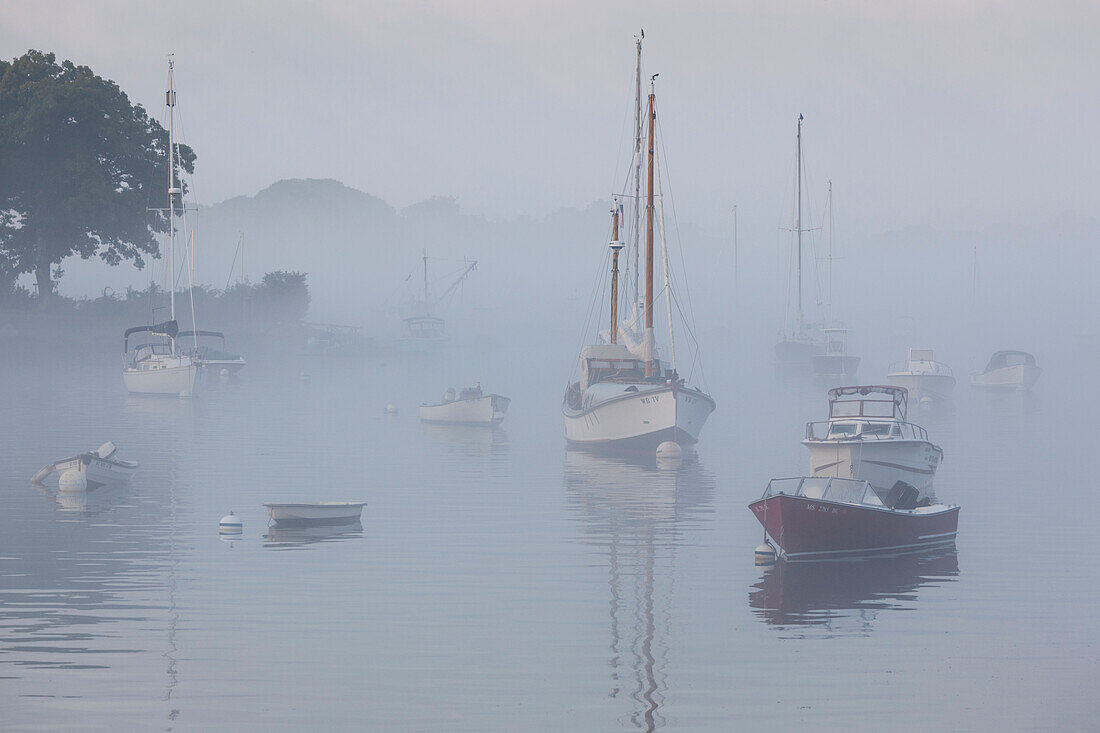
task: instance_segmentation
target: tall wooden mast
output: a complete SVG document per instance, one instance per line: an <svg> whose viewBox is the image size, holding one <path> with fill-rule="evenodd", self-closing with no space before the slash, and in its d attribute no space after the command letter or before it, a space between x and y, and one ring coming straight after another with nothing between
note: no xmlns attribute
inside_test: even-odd
<svg viewBox="0 0 1100 733"><path fill-rule="evenodd" d="M651 79L651 86L648 98L647 167L646 239L646 260L645 325L644 343L645 351L645 375L649 377L653 376L654 358L653 307L654 250L653 246L654 196L654 153L655 101L654 84L655 74Z"/></svg>
<svg viewBox="0 0 1100 733"><path fill-rule="evenodd" d="M610 343L617 344L618 318L618 289L619 269L618 262L620 252L624 245L619 239L619 229L620 203L615 199L612 206L612 239L609 245L612 251L611 309Z"/></svg>

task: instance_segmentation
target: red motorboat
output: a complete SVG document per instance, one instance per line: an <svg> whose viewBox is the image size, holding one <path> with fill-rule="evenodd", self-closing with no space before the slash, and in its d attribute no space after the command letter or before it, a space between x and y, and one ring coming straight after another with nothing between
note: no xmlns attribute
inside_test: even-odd
<svg viewBox="0 0 1100 733"><path fill-rule="evenodd" d="M813 560L916 551L953 544L957 533L959 506L936 504L918 505L919 491L901 481L889 489L877 489L865 481L832 477L795 477L770 480L762 498L750 504L750 508L776 546L778 555L785 560Z"/></svg>

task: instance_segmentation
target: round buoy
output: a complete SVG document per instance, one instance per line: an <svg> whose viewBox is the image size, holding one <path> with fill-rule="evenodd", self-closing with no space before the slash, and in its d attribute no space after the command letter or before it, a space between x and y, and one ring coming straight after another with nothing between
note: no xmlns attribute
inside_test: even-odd
<svg viewBox="0 0 1100 733"><path fill-rule="evenodd" d="M777 554L774 548L770 543L766 541L755 548L754 552L755 562L756 566L769 566L775 564Z"/></svg>
<svg viewBox="0 0 1100 733"><path fill-rule="evenodd" d="M229 514L221 518L219 525L219 532L223 534L240 534L243 530L243 525L239 517L231 510Z"/></svg>
<svg viewBox="0 0 1100 733"><path fill-rule="evenodd" d="M302 381L309 381L311 377L310 378L310 374L303 370L304 371L301 371L299 376Z"/></svg>
<svg viewBox="0 0 1100 733"><path fill-rule="evenodd" d="M387 414L397 414L398 410L396 406L392 404L387 404L383 411Z"/></svg>
<svg viewBox="0 0 1100 733"><path fill-rule="evenodd" d="M664 441L656 448L656 453L657 467L665 469L678 469L682 465L683 459L683 451L677 443L670 441Z"/></svg>
<svg viewBox="0 0 1100 733"><path fill-rule="evenodd" d="M66 492L78 492L86 490L87 484L85 476L78 469L68 469L61 474L59 478L59 491Z"/></svg>

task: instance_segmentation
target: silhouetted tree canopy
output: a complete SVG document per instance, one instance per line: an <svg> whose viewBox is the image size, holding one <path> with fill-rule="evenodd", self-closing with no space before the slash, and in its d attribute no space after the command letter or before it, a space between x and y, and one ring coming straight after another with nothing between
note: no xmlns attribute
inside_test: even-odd
<svg viewBox="0 0 1100 733"><path fill-rule="evenodd" d="M65 61L58 65L54 54L32 50L10 62L0 61L0 287L22 273L35 272L41 300L53 292L52 268L73 253L86 259L97 256L113 266L127 259L142 269L146 256L160 257L154 232L167 230L167 219L147 212L149 206L163 207L167 200L168 174L168 132L139 105L133 105L115 83L95 75L89 68ZM177 151L183 170L193 173L195 154L189 147L180 145Z"/></svg>
<svg viewBox="0 0 1100 733"><path fill-rule="evenodd" d="M284 271L267 272L256 289L264 316L269 319L282 322L292 322L300 320L307 315L310 302L310 298L305 273Z"/></svg>

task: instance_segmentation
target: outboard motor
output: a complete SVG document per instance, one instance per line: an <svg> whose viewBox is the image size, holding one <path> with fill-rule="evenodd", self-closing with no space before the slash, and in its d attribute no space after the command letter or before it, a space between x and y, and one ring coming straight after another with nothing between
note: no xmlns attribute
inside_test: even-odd
<svg viewBox="0 0 1100 733"><path fill-rule="evenodd" d="M99 447L95 452L98 457L103 460L108 460L117 452L117 448L113 442L108 441Z"/></svg>
<svg viewBox="0 0 1100 733"><path fill-rule="evenodd" d="M899 480L888 490L883 498L883 502L889 509L904 510L911 510L917 507L919 496L919 490L904 481Z"/></svg>

